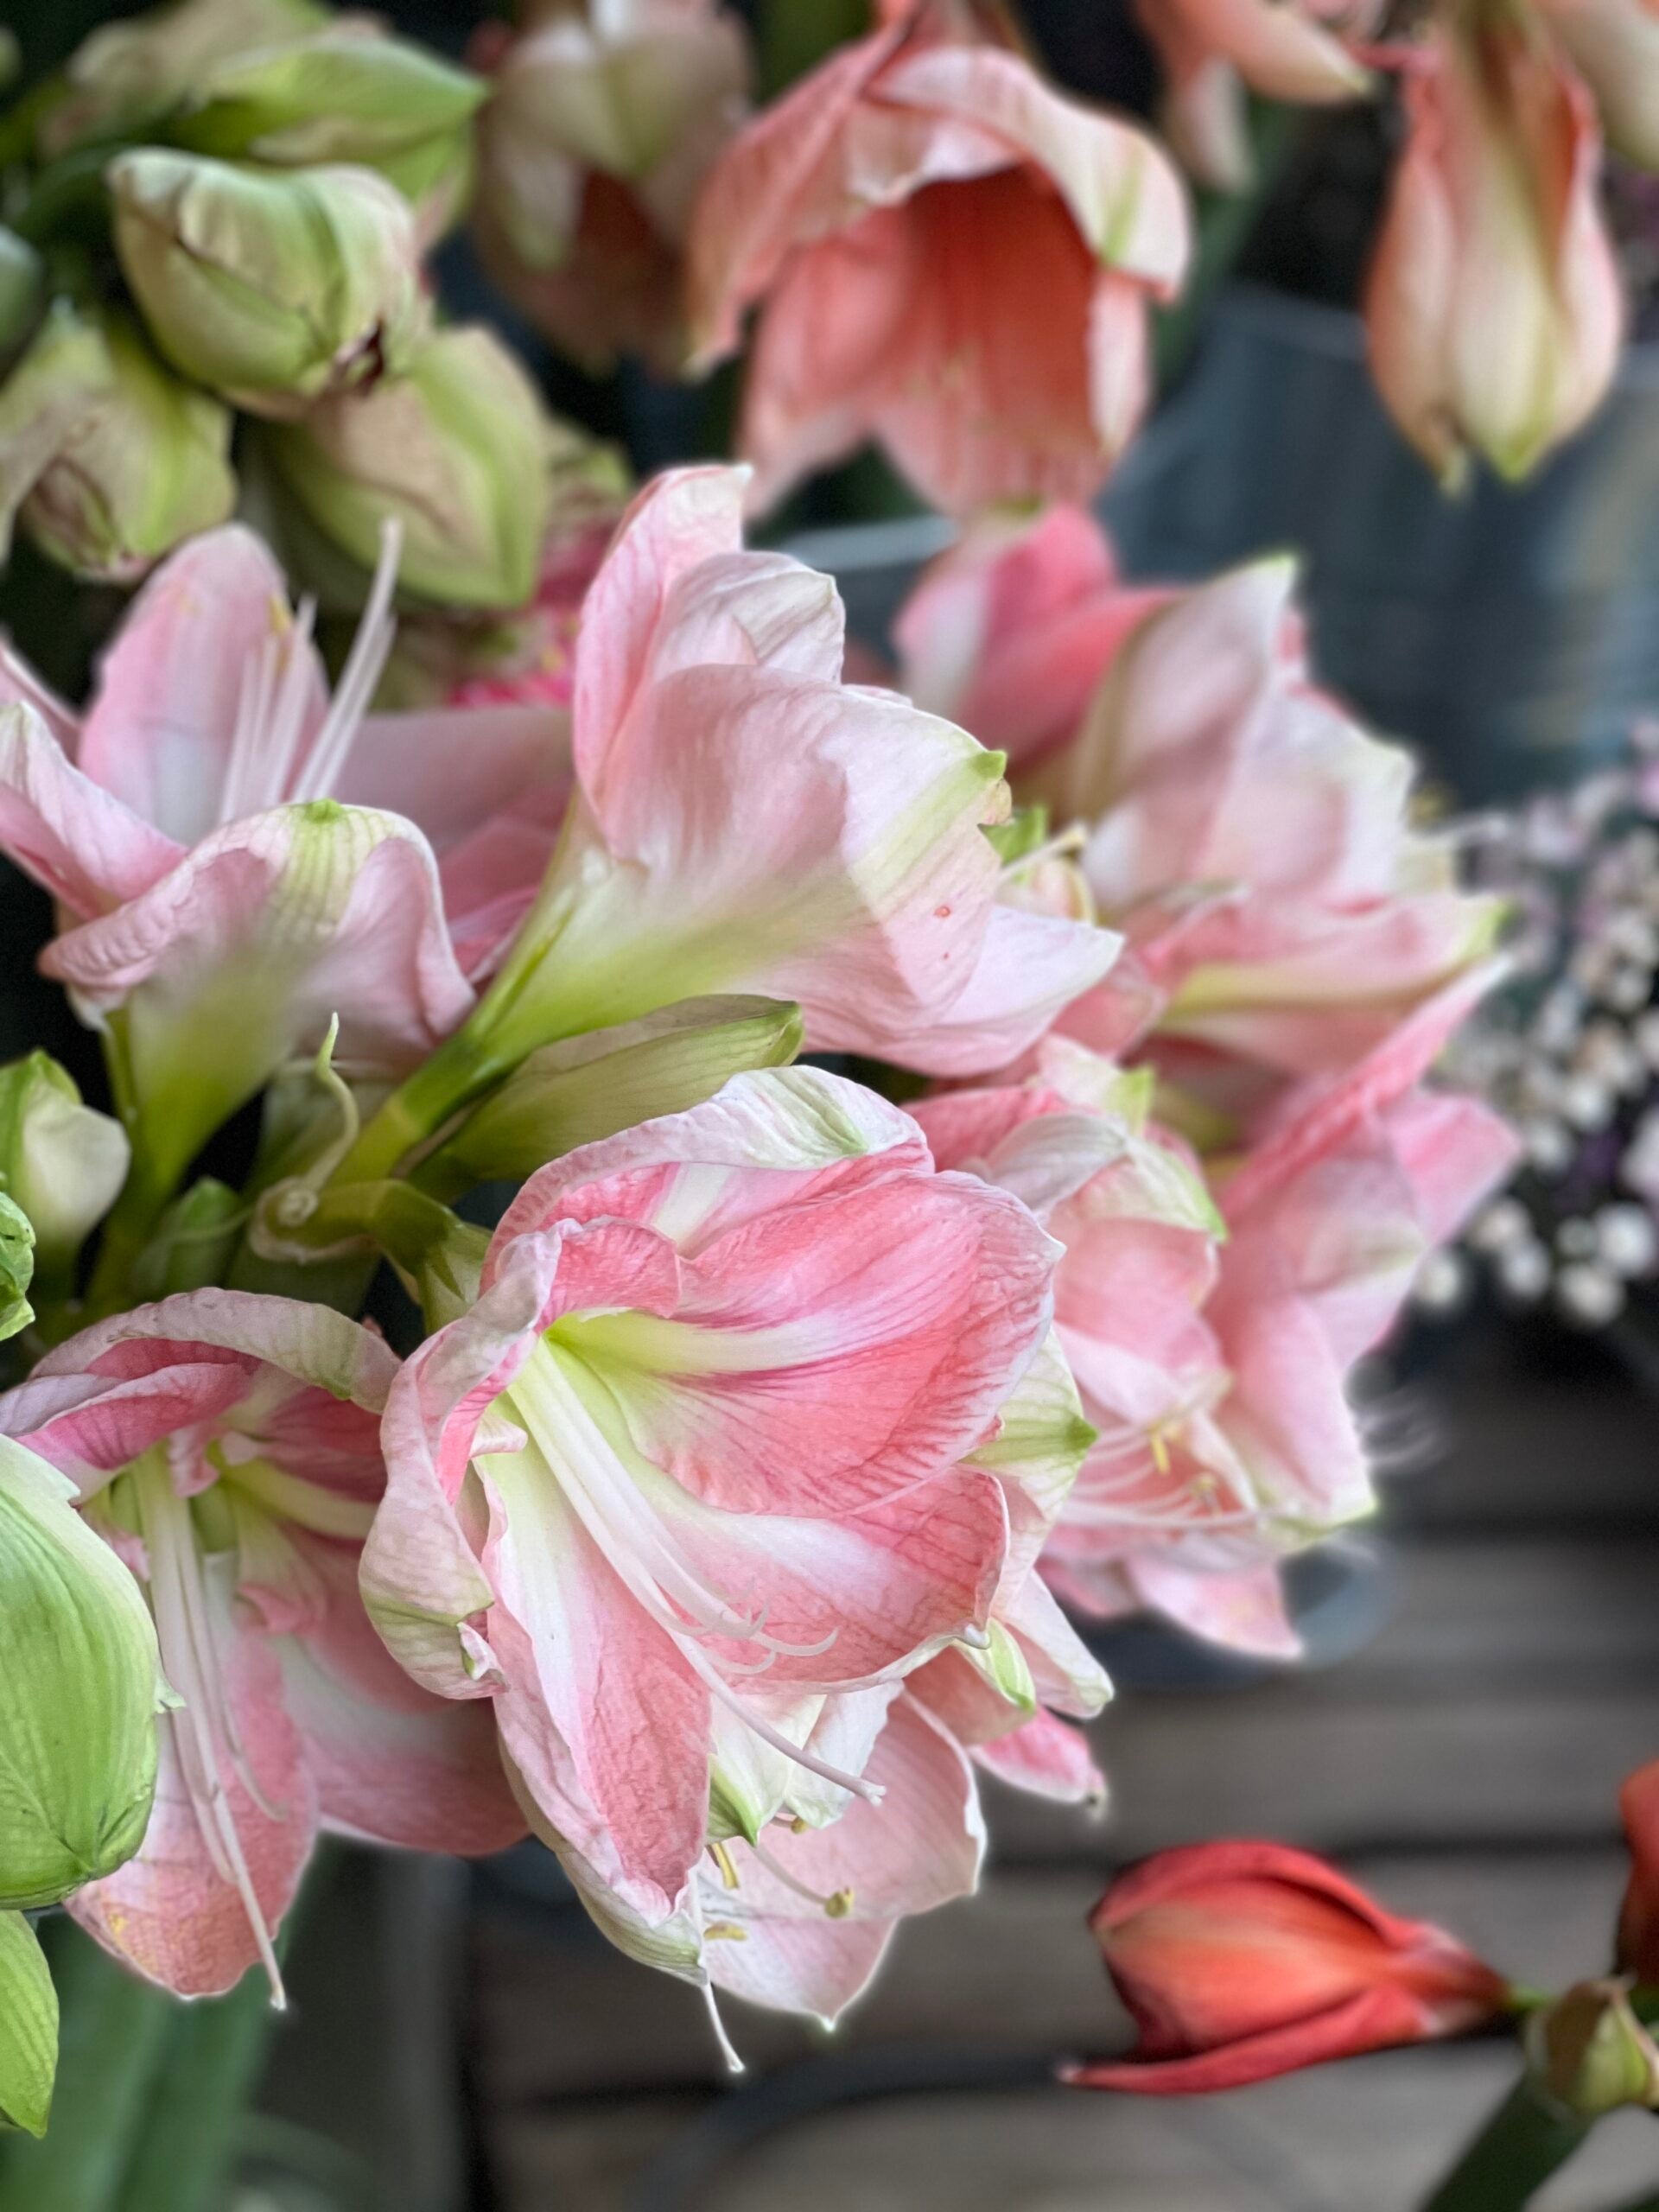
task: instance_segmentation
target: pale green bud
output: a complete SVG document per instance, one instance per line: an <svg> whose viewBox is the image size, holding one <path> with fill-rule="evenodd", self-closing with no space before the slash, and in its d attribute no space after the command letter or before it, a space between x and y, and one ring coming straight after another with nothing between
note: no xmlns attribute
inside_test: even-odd
<svg viewBox="0 0 1659 2212"><path fill-rule="evenodd" d="M35 1234L27 1217L12 1200L0 1193L0 1343L10 1339L30 1324L35 1316L28 1296L33 1277Z"/></svg>
<svg viewBox="0 0 1659 2212"><path fill-rule="evenodd" d="M405 199L383 178L363 168L270 170L149 147L120 156L108 166L117 254L155 342L175 367L254 413L285 417L302 412L307 403L401 367L424 322L414 213Z"/></svg>
<svg viewBox="0 0 1659 2212"><path fill-rule="evenodd" d="M550 453L552 429L536 390L517 361L493 334L480 326L435 331L400 377L385 378L361 397L341 395L320 404L301 421L268 433L267 448L276 477L315 526L365 569L375 565L383 520L396 516L404 528L399 583L412 594L454 606L511 608L530 599L550 509Z"/></svg>
<svg viewBox="0 0 1659 2212"><path fill-rule="evenodd" d="M56 302L0 389L0 563L9 555L12 528L17 512L68 440L92 419L114 380L108 349L101 333L62 300Z"/></svg>
<svg viewBox="0 0 1659 2212"><path fill-rule="evenodd" d="M39 2139L46 2133L55 2078L59 2016L57 1999L49 1969L33 1929L20 1912L0 1913L0 2127L22 2129Z"/></svg>
<svg viewBox="0 0 1659 2212"><path fill-rule="evenodd" d="M83 575L120 582L134 582L181 540L224 522L234 509L237 485L229 461L232 418L229 410L207 392L181 382L157 359L135 322L118 315L103 327L112 377L107 388L64 441L23 505L21 518L30 537L50 558Z"/></svg>
<svg viewBox="0 0 1659 2212"><path fill-rule="evenodd" d="M550 1045L531 1054L475 1111L420 1173L423 1185L450 1198L491 1179L522 1181L550 1159L645 1121L689 1109L713 1096L732 1076L750 1070L789 1065L801 1048L803 1020L798 1006L760 998L735 996L687 1000L632 1022Z"/></svg>
<svg viewBox="0 0 1659 2212"><path fill-rule="evenodd" d="M1581 1983L1528 2018L1525 2042L1529 2073L1555 2104L1585 2120L1595 2120L1624 2106L1659 2107L1659 2050L1631 2007L1627 1984L1611 1979Z"/></svg>
<svg viewBox="0 0 1659 2212"><path fill-rule="evenodd" d="M86 1883L111 1873L137 1851L145 1833L156 1781L157 1747L156 1718L163 1696L158 1649L149 1614L137 1580L75 1510L73 1483L11 1439L0 1439L0 1909L30 1909L57 1902Z"/></svg>
<svg viewBox="0 0 1659 2212"><path fill-rule="evenodd" d="M72 1077L46 1053L39 1051L0 1069L0 1189L26 1214L34 1231L37 1273L45 1278L67 1278L86 1236L112 1205L125 1178L130 1158L128 1140L118 1122L84 1104Z"/></svg>
<svg viewBox="0 0 1659 2212"><path fill-rule="evenodd" d="M471 120L487 91L483 80L419 47L375 33L373 28L352 20L283 46L231 57L208 72L199 87L200 105L174 128L179 141L207 154L247 156L275 166L350 162L375 168L394 183L413 205L446 217L459 206L471 168Z"/></svg>
<svg viewBox="0 0 1659 2212"><path fill-rule="evenodd" d="M232 56L307 35L328 22L328 10L310 0L176 0L175 3L105 24L86 39L72 56L36 136L39 152L49 159L79 145L138 132L159 123L188 100L213 64Z"/></svg>

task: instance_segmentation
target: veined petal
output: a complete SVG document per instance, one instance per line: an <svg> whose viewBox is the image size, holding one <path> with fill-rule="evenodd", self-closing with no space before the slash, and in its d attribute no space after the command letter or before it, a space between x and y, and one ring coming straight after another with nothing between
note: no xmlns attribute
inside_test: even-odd
<svg viewBox="0 0 1659 2212"><path fill-rule="evenodd" d="M57 740L31 705L21 702L0 706L0 849L79 918L91 918L149 890L182 859L181 848L72 766Z"/></svg>
<svg viewBox="0 0 1659 2212"><path fill-rule="evenodd" d="M1042 1710L1010 1732L974 1747L971 1756L979 1767L1008 1786L1058 1803L1103 1806L1108 1793L1105 1780L1091 1755L1086 1736L1079 1728Z"/></svg>

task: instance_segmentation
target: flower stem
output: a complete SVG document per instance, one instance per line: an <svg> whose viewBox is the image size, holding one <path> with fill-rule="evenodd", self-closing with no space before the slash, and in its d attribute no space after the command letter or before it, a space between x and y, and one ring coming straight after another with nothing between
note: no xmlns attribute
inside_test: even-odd
<svg viewBox="0 0 1659 2212"><path fill-rule="evenodd" d="M1517 2212L1580 2146L1589 2132L1589 2123L1562 2109L1523 2076L1471 2145L1452 2172L1424 2205L1424 2212Z"/></svg>

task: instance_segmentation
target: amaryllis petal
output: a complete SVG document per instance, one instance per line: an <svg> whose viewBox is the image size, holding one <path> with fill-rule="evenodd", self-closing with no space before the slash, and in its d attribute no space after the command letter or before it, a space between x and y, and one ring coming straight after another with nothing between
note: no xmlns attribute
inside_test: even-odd
<svg viewBox="0 0 1659 2212"><path fill-rule="evenodd" d="M150 889L182 857L180 846L73 767L56 737L31 706L22 702L0 706L0 847L78 918L92 918Z"/></svg>
<svg viewBox="0 0 1659 2212"><path fill-rule="evenodd" d="M1087 1738L1078 1727L1041 1710L1011 1732L974 1746L971 1756L978 1767L1010 1787L1064 1804L1103 1805L1107 1794L1105 1780L1091 1756Z"/></svg>

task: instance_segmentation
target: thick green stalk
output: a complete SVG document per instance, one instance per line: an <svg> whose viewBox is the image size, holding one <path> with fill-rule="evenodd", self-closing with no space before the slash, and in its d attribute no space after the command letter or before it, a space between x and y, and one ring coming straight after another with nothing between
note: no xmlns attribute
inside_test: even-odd
<svg viewBox="0 0 1659 2212"><path fill-rule="evenodd" d="M118 2212L212 2212L223 2200L226 2178L237 2152L244 2112L262 2064L276 2018L264 1974L253 1969L229 1995L209 2004L175 2008L162 2071L155 2086L143 2131L137 2142L117 2203Z"/></svg>
<svg viewBox="0 0 1659 2212"><path fill-rule="evenodd" d="M178 2007L165 1993L124 1971L66 1918L43 1926L42 1933L59 1993L62 2020L58 2079L48 2132L41 2142L10 2136L0 2149L0 2212L122 2212L122 2181L167 2059L168 2037Z"/></svg>
<svg viewBox="0 0 1659 2212"><path fill-rule="evenodd" d="M1426 2204L1423 2212L1517 2212L1580 2146L1589 2133L1590 2123L1564 2110L1523 2077L1473 2141L1455 2168Z"/></svg>

